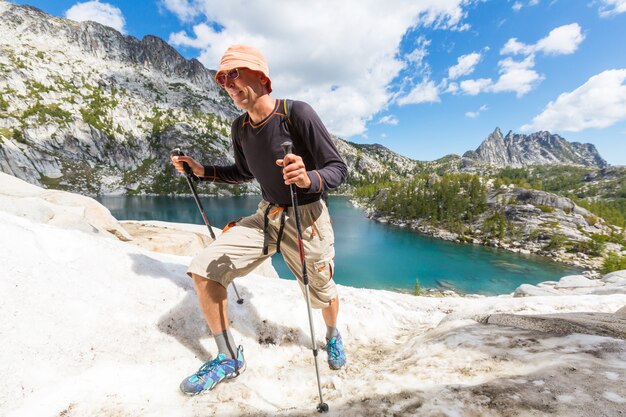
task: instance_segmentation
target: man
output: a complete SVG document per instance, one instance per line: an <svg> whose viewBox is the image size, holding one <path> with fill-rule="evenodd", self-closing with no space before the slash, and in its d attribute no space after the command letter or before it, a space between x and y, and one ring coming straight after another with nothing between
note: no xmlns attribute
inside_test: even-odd
<svg viewBox="0 0 626 417"><path fill-rule="evenodd" d="M246 112L232 123L231 133L236 163L230 166L204 166L189 156L172 156L173 165L182 173L184 161L190 166L197 177L203 180L234 184L256 179L260 184L263 198L256 213L231 224L214 242L192 260L187 273L193 279L200 306L213 335L219 352L215 359L208 361L194 374L183 380L180 387L183 393L193 395L212 389L223 380L237 377L246 367L242 346L238 348L230 331L227 315L227 286L233 279L247 274L274 253L281 252L288 266L298 279L302 290L302 269L298 247L294 212L291 204L290 185L295 183L301 216L303 245L306 257L312 307L321 309L326 326L328 362L331 369L340 369L346 362L342 338L336 328L339 304L336 286L333 280L334 236L326 205L321 197L329 190L336 188L347 178L347 168L334 145L328 132L313 109L306 103L294 101L289 112L287 102L270 97L272 89L267 63L261 52L249 46L233 45L224 53L215 79L227 92L236 106ZM285 155L281 144L288 140L293 141L293 153Z"/></svg>

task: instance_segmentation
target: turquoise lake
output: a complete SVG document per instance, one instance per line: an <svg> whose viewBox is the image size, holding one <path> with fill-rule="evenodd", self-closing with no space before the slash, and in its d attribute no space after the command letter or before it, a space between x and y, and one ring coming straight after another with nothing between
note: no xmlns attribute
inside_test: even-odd
<svg viewBox="0 0 626 417"><path fill-rule="evenodd" d="M363 211L352 206L346 197L330 196L329 207L335 231L336 258L335 279L337 283L355 287L406 291L413 292L417 278L422 288L454 289L461 292L488 295L510 293L522 283L535 284L542 281L556 280L565 275L580 273L580 270L555 263L538 256L517 254L477 245L452 243L424 236L406 229L369 220ZM102 196L97 198L119 220L155 220L186 223L204 224L193 197L129 196ZM212 226L221 228L228 222L253 213L260 199L257 195L237 197L202 197L201 201ZM281 277L293 279L280 254L273 256L273 263Z"/></svg>

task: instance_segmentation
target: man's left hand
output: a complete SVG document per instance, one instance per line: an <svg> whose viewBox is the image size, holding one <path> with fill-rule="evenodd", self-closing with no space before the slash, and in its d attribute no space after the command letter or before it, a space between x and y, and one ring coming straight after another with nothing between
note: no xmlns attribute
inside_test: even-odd
<svg viewBox="0 0 626 417"><path fill-rule="evenodd" d="M276 164L283 167L283 176L286 185L294 184L300 188L306 189L310 188L311 184L310 178L308 177L305 165L301 157L294 154L288 154L282 159L276 160Z"/></svg>

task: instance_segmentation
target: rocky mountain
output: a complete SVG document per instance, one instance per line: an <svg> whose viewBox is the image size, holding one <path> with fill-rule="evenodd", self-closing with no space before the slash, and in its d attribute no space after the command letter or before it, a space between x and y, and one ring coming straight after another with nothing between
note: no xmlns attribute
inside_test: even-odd
<svg viewBox="0 0 626 417"><path fill-rule="evenodd" d="M212 80L214 74L195 59L187 60L161 39L148 35L141 40L123 35L111 28L92 22L79 23L50 16L33 7L19 6L0 0L0 170L35 184L89 193L112 192L158 192L176 188L177 180L167 169L168 151L175 146L181 146L194 156L213 162L229 162L230 121L239 113L230 100Z"/></svg>
<svg viewBox="0 0 626 417"><path fill-rule="evenodd" d="M378 144L367 145L354 143L341 140L337 140L335 143L344 160L348 166L352 181L367 180L377 176L388 175L393 178L401 178L416 172L422 163L403 156L390 150L382 145Z"/></svg>
<svg viewBox="0 0 626 417"><path fill-rule="evenodd" d="M537 132L530 135L515 134L510 131L505 137L498 127L496 128L475 151L467 151L462 157L481 163L497 166L521 167L530 165L561 164L581 165L601 168L607 166L606 162L599 154L594 145L587 143L569 142L558 135L553 135L546 131Z"/></svg>

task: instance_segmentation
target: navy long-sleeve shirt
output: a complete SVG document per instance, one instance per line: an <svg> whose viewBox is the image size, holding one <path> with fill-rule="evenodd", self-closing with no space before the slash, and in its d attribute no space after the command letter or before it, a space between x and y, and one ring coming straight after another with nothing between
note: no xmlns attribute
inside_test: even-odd
<svg viewBox="0 0 626 417"><path fill-rule="evenodd" d="M235 164L228 166L204 166L205 170L203 180L234 184L246 182L256 178L261 187L263 198L273 204L289 205L291 201L289 186L285 185L282 173L282 168L276 165L275 160L284 158L284 150L280 145L289 139L293 144L293 153L302 157L312 184L307 191L296 186L299 204L305 204L318 200L320 195L339 186L347 177L347 167L337 151L329 133L311 106L301 101L293 101L288 122L285 116L284 100L276 100L276 106L273 112L257 124L252 123L247 113L237 118L232 124L231 133L234 151Z"/></svg>

